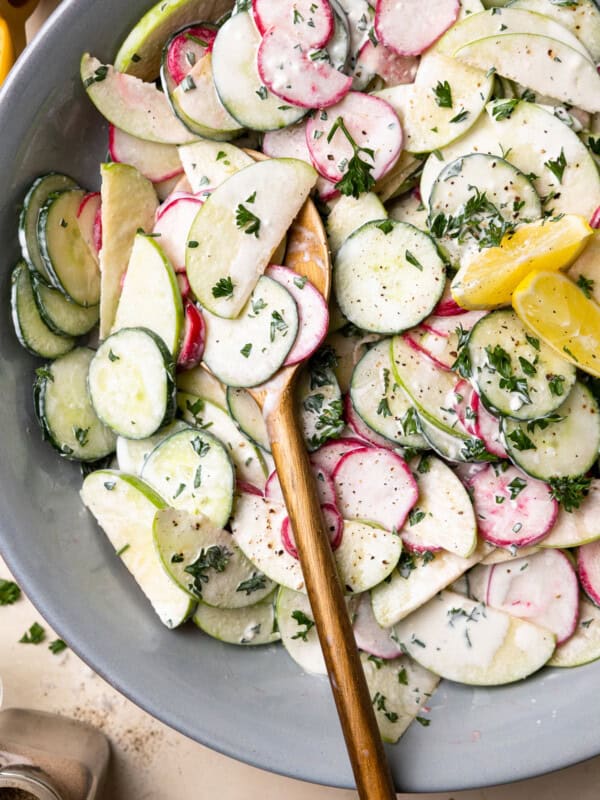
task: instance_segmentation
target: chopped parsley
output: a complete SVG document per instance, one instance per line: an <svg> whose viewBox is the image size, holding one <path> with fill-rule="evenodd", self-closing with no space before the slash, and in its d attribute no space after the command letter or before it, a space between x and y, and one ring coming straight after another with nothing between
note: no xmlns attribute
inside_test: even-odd
<svg viewBox="0 0 600 800"><path fill-rule="evenodd" d="M409 514L408 518L410 526L413 526L421 522L426 517L426 513L417 509L413 509Z"/></svg>
<svg viewBox="0 0 600 800"><path fill-rule="evenodd" d="M516 450L521 451L533 450L538 448L522 429L517 428L507 436Z"/></svg>
<svg viewBox="0 0 600 800"><path fill-rule="evenodd" d="M555 176L559 183L562 183L564 172L567 165L563 147L557 159L544 162L544 166Z"/></svg>
<svg viewBox="0 0 600 800"><path fill-rule="evenodd" d="M212 288L212 294L214 298L231 298L234 290L234 285L230 276L225 278L221 278Z"/></svg>
<svg viewBox="0 0 600 800"><path fill-rule="evenodd" d="M562 396L564 393L564 385L566 378L562 375L551 375L547 377L549 389L551 394L555 396Z"/></svg>
<svg viewBox="0 0 600 800"><path fill-rule="evenodd" d="M191 445L195 452L201 457L203 457L210 451L211 447L209 443L205 441L198 435L196 438L192 440Z"/></svg>
<svg viewBox="0 0 600 800"><path fill-rule="evenodd" d="M252 350L252 343L246 343L241 349L240 351L241 355L247 358L249 357Z"/></svg>
<svg viewBox="0 0 600 800"><path fill-rule="evenodd" d="M307 637L309 632L315 625L314 621L308 617L305 613L300 610L294 610L290 616L296 621L299 626L304 627L304 630L299 631L290 638L295 639L300 639L304 642L308 641Z"/></svg>
<svg viewBox="0 0 600 800"><path fill-rule="evenodd" d="M84 80L83 85L85 89L89 88L91 86L95 83L101 82L105 80L108 74L109 68L107 65L101 65L95 70L93 74Z"/></svg>
<svg viewBox="0 0 600 800"><path fill-rule="evenodd" d="M67 649L67 644L63 640L58 638L49 644L48 649L55 655L62 653L63 651Z"/></svg>
<svg viewBox="0 0 600 800"><path fill-rule="evenodd" d="M245 592L247 597L254 592L266 588L266 576L259 572L253 572L251 577L242 582L236 587L236 592Z"/></svg>
<svg viewBox="0 0 600 800"><path fill-rule="evenodd" d="M225 547L218 545L213 545L205 549L206 548L202 548L197 559L184 568L185 572L194 578L193 583L189 584L188 588L199 597L202 597L203 584L207 584L210 578L208 573L211 570L218 573L223 573L227 567L230 559L234 554Z"/></svg>
<svg viewBox="0 0 600 800"><path fill-rule="evenodd" d="M452 108L453 104L452 93L450 85L447 81L442 82L438 81L437 85L432 89L435 96L435 100L438 106L444 108Z"/></svg>
<svg viewBox="0 0 600 800"><path fill-rule="evenodd" d="M405 252L405 258L408 263L415 267L420 271L423 271L423 267L414 255L407 249Z"/></svg>
<svg viewBox="0 0 600 800"><path fill-rule="evenodd" d="M519 495L521 491L527 487L527 482L516 476L507 486L510 492L510 499L513 500Z"/></svg>
<svg viewBox="0 0 600 800"><path fill-rule="evenodd" d="M370 164L360 157L363 153L374 162L374 150L358 146L345 125L343 118L338 116L327 137L328 144L339 129L349 142L353 150L353 156L348 162L346 171L340 180L335 185L341 194L358 198L360 194L371 190L375 182L372 172L374 164Z"/></svg>
<svg viewBox="0 0 600 800"><path fill-rule="evenodd" d="M21 596L21 589L15 582L0 578L0 606L11 605L18 601Z"/></svg>
<svg viewBox="0 0 600 800"><path fill-rule="evenodd" d="M376 224L375 227L382 231L386 236L394 229L394 223L391 219L387 219L383 221Z"/></svg>
<svg viewBox="0 0 600 800"><path fill-rule="evenodd" d="M261 225L261 220L243 204L239 204L236 210L236 225L239 229L243 230L245 234L254 236L258 239Z"/></svg>
<svg viewBox="0 0 600 800"><path fill-rule="evenodd" d="M583 275L579 275L577 282L577 285L582 291L587 298L590 299L594 288L595 281L587 278Z"/></svg>
<svg viewBox="0 0 600 800"><path fill-rule="evenodd" d="M89 427L84 429L76 426L73 426L73 432L75 437L79 445L83 448L88 444L89 438Z"/></svg>
<svg viewBox="0 0 600 800"><path fill-rule="evenodd" d="M46 638L45 630L38 622L34 622L26 633L19 639L19 643L30 644L36 645L42 642Z"/></svg>
<svg viewBox="0 0 600 800"><path fill-rule="evenodd" d="M398 721L398 714L395 712L387 710L386 704L387 700L386 696L378 692L374 696L371 703L375 706L376 710L382 712L387 719L391 722L394 723Z"/></svg>
<svg viewBox="0 0 600 800"><path fill-rule="evenodd" d="M519 100L515 98L512 98L496 104L492 110L492 114L496 120L500 121L504 119L510 119L515 108L518 104Z"/></svg>
<svg viewBox="0 0 600 800"><path fill-rule="evenodd" d="M575 477L557 477L549 479L550 493L551 497L558 501L565 511L571 512L580 507L581 504L589 492L591 484L591 478L584 476L579 476Z"/></svg>
<svg viewBox="0 0 600 800"><path fill-rule="evenodd" d="M289 327L280 312L276 311L273 311L271 316L270 331L270 341L273 342L277 333L281 333L284 337L286 335Z"/></svg>

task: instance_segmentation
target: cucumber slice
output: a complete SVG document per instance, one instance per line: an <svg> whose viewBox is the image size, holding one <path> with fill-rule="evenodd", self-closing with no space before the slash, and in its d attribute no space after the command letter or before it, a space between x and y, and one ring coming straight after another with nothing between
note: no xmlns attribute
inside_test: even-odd
<svg viewBox="0 0 600 800"><path fill-rule="evenodd" d="M433 451L446 460L455 463L466 463L471 459L463 453L466 445L469 440L453 435L446 428L442 429L438 425L434 424L425 416L416 412L413 418L415 425L423 437L426 443Z"/></svg>
<svg viewBox="0 0 600 800"><path fill-rule="evenodd" d="M406 656L391 660L382 661L363 652L360 656L375 712L377 723L383 740L392 744L396 742L423 708L428 705L429 699L439 683L439 677ZM422 718L422 724L429 724L429 720Z"/></svg>
<svg viewBox="0 0 600 800"><path fill-rule="evenodd" d="M257 55L261 39L248 10L231 16L220 29L213 45L212 54L213 76L216 89L221 101L232 117L238 121L241 126L257 131L273 130L286 127L300 120L306 113L306 109L288 104L268 91L263 84L258 72Z"/></svg>
<svg viewBox="0 0 600 800"><path fill-rule="evenodd" d="M227 400L225 388L214 376L201 366L189 370L178 373L176 378L178 390L206 399L223 409L227 409Z"/></svg>
<svg viewBox="0 0 600 800"><path fill-rule="evenodd" d="M402 541L397 533L386 529L375 523L358 520L344 520L343 534L340 544L334 553L336 563L341 582L347 593L356 594L372 589L386 579L397 565L402 549Z"/></svg>
<svg viewBox="0 0 600 800"><path fill-rule="evenodd" d="M314 451L327 441L340 435L344 427L342 397L340 388L334 373L328 366L319 366L313 361L303 372L297 388L297 413L299 417L305 443L310 452Z"/></svg>
<svg viewBox="0 0 600 800"><path fill-rule="evenodd" d="M540 542L540 546L547 547L570 548L583 545L600 539L600 480L594 478L591 482L588 495L583 499L579 507L569 512L560 507L556 521L549 534Z"/></svg>
<svg viewBox="0 0 600 800"><path fill-rule="evenodd" d="M408 653L423 666L444 678L469 685L501 685L522 679L541 668L551 657L555 648L555 637L547 630L451 592L445 591L396 626L395 634Z"/></svg>
<svg viewBox="0 0 600 800"><path fill-rule="evenodd" d="M350 397L355 410L371 429L395 444L405 447L427 449L427 443L416 430L416 424L413 413L413 404L406 394L394 380L392 374L391 351L391 340L385 339L368 350L354 369L350 389Z"/></svg>
<svg viewBox="0 0 600 800"><path fill-rule="evenodd" d="M77 212L86 193L80 189L70 189L50 195L40 210L37 227L37 231L41 256L53 286L63 292L68 298L82 306L93 306L98 304L100 297L100 276L97 264L81 233L77 220Z"/></svg>
<svg viewBox="0 0 600 800"><path fill-rule="evenodd" d="M485 404L499 414L519 420L533 420L554 413L564 401L575 382L575 368L559 356L543 342L530 335L513 310L499 310L486 315L473 327L467 345L472 377Z"/></svg>
<svg viewBox="0 0 600 800"><path fill-rule="evenodd" d="M361 329L379 333L394 333L405 330L417 324L431 313L441 296L445 281L444 265L431 238L425 233L410 225L392 220L366 223L351 235L337 253L334 266L334 283L337 300L344 316Z"/></svg>
<svg viewBox="0 0 600 800"><path fill-rule="evenodd" d="M231 533L215 526L205 517L190 514L182 510L166 509L156 513L153 531L155 545L165 569L178 586L196 599L210 606L221 608L242 608L256 603L273 593L276 585L259 572L234 543Z"/></svg>
<svg viewBox="0 0 600 800"><path fill-rule="evenodd" d="M507 451L512 461L531 476L544 480L563 477L573 478L587 473L597 459L600 448L600 409L591 391L582 383L576 382L569 394L553 416L528 422L505 419L501 423Z"/></svg>
<svg viewBox="0 0 600 800"><path fill-rule="evenodd" d="M328 675L314 621L314 617L308 597L303 593L281 586L277 594L276 605L276 614L277 624L283 645L290 656L306 673L319 675Z"/></svg>
<svg viewBox="0 0 600 800"><path fill-rule="evenodd" d="M146 459L141 476L159 492L172 507L207 517L214 525L222 527L226 524L231 512L235 479L234 469L225 446L210 433L196 429L190 429L176 432L161 442Z"/></svg>
<svg viewBox="0 0 600 800"><path fill-rule="evenodd" d="M32 274L32 286L35 303L43 321L57 335L78 337L86 334L96 325L99 319L99 306L83 307L66 298L64 294L58 290L50 287L36 274Z"/></svg>
<svg viewBox="0 0 600 800"><path fill-rule="evenodd" d="M236 389L228 386L226 395L228 410L242 433L267 453L271 452L270 442L265 421L260 407L249 392L244 389Z"/></svg>
<svg viewBox="0 0 600 800"><path fill-rule="evenodd" d="M253 646L270 644L280 640L275 617L274 598L270 596L260 602L248 607L236 609L228 609L214 608L203 603L199 604L193 619L194 623L203 631L214 638L229 644Z"/></svg>
<svg viewBox="0 0 600 800"><path fill-rule="evenodd" d="M306 199L316 180L316 171L304 162L294 159L272 159L253 164L235 174L213 192L201 208L190 230L187 249L186 268L192 290L204 307L214 314L231 319L238 317L267 266L273 253L280 243ZM277 192L273 192L273 186L277 186Z"/></svg>
<svg viewBox="0 0 600 800"><path fill-rule="evenodd" d="M15 333L20 344L32 354L44 358L56 358L67 353L75 347L75 339L57 334L50 329L43 320L39 312L35 301L30 271L25 262L20 262L13 271L11 277L11 314Z"/></svg>
<svg viewBox="0 0 600 800"><path fill-rule="evenodd" d="M66 190L77 188L76 182L68 176L60 173L51 172L36 179L31 186L25 197L19 219L19 241L23 257L30 268L40 275L45 281L51 281L40 251L37 228L39 212L51 195Z"/></svg>
<svg viewBox="0 0 600 800"><path fill-rule="evenodd" d="M189 425L181 420L175 420L147 439L134 440L119 436L116 443L116 453L119 470L129 474L141 476L144 464L147 458L157 445L173 433L189 429Z"/></svg>
<svg viewBox="0 0 600 800"><path fill-rule="evenodd" d="M349 196L342 196L334 202L333 207L326 221L327 234L332 254L335 256L343 244L350 235L364 224L373 221L386 219L388 215L383 204L376 194L367 191L356 198Z"/></svg>
<svg viewBox="0 0 600 800"><path fill-rule="evenodd" d="M125 328L146 327L154 332L163 342L171 354L175 358L179 350L183 323L183 306L181 296L174 269L155 239L138 233L135 238L115 316L112 333Z"/></svg>
<svg viewBox="0 0 600 800"><path fill-rule="evenodd" d="M209 401L194 395L179 392L177 396L177 402L184 420L195 427L204 430L208 430L226 446L235 467L238 480L247 482L260 489L264 487L269 473L260 452L254 444L240 431L227 411Z"/></svg>
<svg viewBox="0 0 600 800"><path fill-rule="evenodd" d="M231 144L225 143L218 143L204 140L192 144L179 147L179 155L193 193L198 193L209 188L215 189L237 172L253 163L253 159L241 149Z"/></svg>
<svg viewBox="0 0 600 800"><path fill-rule="evenodd" d="M154 546L152 532L154 518L157 512L165 507L164 501L148 484L136 477L113 470L100 470L92 473L85 478L81 492L81 497L84 504L92 513L107 536L121 559L151 603L162 623L169 628L177 627L187 620L194 608L194 601L169 578L162 565Z"/></svg>
<svg viewBox="0 0 600 800"><path fill-rule="evenodd" d="M566 668L580 666L600 659L600 609L589 600L585 594L581 593L579 603L579 617L576 630L569 640L558 646L547 666Z"/></svg>
<svg viewBox="0 0 600 800"><path fill-rule="evenodd" d="M539 14L554 20L577 37L588 52L595 64L600 61L600 12L594 0L579 0L575 2L558 3L551 0L512 0L511 9L522 9Z"/></svg>
<svg viewBox="0 0 600 800"><path fill-rule="evenodd" d="M34 403L36 415L46 438L66 459L90 462L95 462L115 452L116 438L112 431L105 427L98 418L88 397L87 382L89 367L95 352L87 348L78 348L61 357L39 372L34 388Z"/></svg>
<svg viewBox="0 0 600 800"><path fill-rule="evenodd" d="M237 319L227 319L215 315L204 308L204 317L206 325L206 341L203 359L206 365L217 378L227 385L237 387L252 387L263 383L274 375L283 364L294 343L298 328L298 314L296 304L288 291L280 284L265 276L261 276Z"/></svg>
<svg viewBox="0 0 600 800"><path fill-rule="evenodd" d="M125 328L110 336L99 348L90 365L88 382L91 399L95 410L102 421L118 434L133 439L146 439L172 419L175 407L174 364L161 339L148 329L140 328Z"/></svg>

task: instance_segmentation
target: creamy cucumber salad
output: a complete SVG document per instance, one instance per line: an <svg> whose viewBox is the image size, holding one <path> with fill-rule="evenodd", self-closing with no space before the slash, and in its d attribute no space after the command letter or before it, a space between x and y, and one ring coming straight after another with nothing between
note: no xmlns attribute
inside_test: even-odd
<svg viewBox="0 0 600 800"><path fill-rule="evenodd" d="M319 675L326 671L257 391L276 384L282 367L301 365L296 406L382 737L395 742L413 720L430 725L428 700L441 678L486 687L521 680L544 666L573 667L600 658L600 231L600 12L592 1L377 0L235 0L162 0L134 26L110 64L84 53L81 63L82 88L108 124L106 161L99 165L99 191L90 191L58 171L39 176L24 197L18 228L22 258L13 271L11 307L16 335L26 351L44 360L34 380L34 409L44 437L62 457L82 464L81 497L163 624L172 629L192 620L202 632L236 646L282 645L302 669ZM305 214L310 197L321 213L331 253L333 293L328 303L303 272L303 264L329 260Z"/></svg>

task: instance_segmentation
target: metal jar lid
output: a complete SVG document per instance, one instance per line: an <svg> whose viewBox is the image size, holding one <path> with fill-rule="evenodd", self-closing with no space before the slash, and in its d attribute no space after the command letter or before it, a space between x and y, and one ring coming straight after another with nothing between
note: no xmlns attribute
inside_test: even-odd
<svg viewBox="0 0 600 800"><path fill-rule="evenodd" d="M20 789L28 793L38 800L63 800L63 798L45 773L35 767L21 766L11 766L0 770L0 789L11 788Z"/></svg>

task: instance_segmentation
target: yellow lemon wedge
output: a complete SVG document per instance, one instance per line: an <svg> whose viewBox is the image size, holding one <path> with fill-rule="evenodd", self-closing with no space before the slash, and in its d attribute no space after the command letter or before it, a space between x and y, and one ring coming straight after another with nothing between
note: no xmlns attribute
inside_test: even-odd
<svg viewBox="0 0 600 800"><path fill-rule="evenodd" d="M533 270L559 270L569 266L581 253L593 231L583 216L575 215L565 215L555 219L538 221L522 225L514 233L506 235L498 246L483 250L462 266L452 281L451 290L454 300L465 309L485 309L509 305L514 288Z"/></svg>
<svg viewBox="0 0 600 800"><path fill-rule="evenodd" d="M564 358L589 374L600 377L600 305L588 298L583 290L564 274L551 271L536 271L529 274L514 290L512 300L514 310L525 325L537 336Z"/></svg>
<svg viewBox="0 0 600 800"><path fill-rule="evenodd" d="M12 66L14 59L14 55L12 41L10 35L8 26L5 20L0 17L0 85L2 84Z"/></svg>

